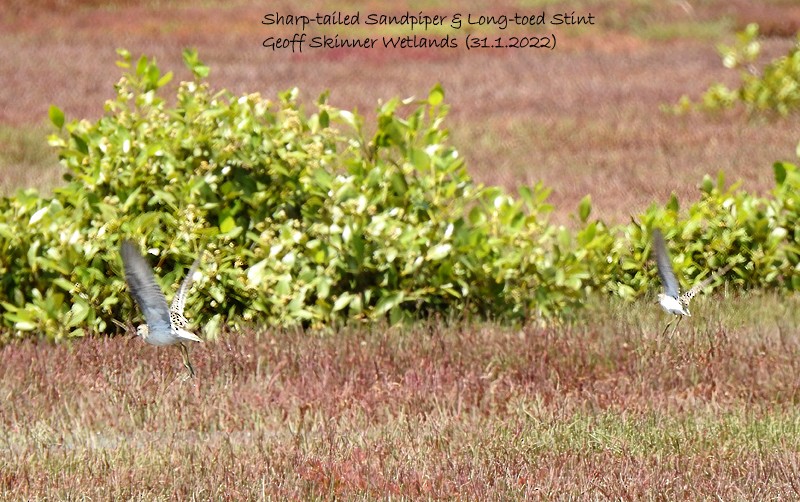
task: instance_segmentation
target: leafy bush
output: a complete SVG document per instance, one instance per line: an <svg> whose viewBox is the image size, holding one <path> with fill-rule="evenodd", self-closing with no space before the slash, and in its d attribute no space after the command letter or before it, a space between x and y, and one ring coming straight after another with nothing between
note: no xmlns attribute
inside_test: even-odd
<svg viewBox="0 0 800 502"><path fill-rule="evenodd" d="M760 73L755 67L761 52L761 46L758 40L759 29L757 24L749 24L745 29L737 33L734 46L720 45L719 50L724 66L731 69L739 69L741 84L737 89L730 89L722 83L713 84L704 94L700 103L694 104L686 95L671 109L677 113L684 113L695 108L708 111L729 109L741 103L750 113L759 112L771 112L786 115L796 110L800 104L800 34L797 42L788 54L768 63Z"/></svg>
<svg viewBox="0 0 800 502"><path fill-rule="evenodd" d="M67 122L59 108L51 107L50 118L60 132L49 139L67 170L66 184L46 199L30 189L0 200L0 294L3 325L15 336L39 334L54 338L115 330L112 321L139 317L125 286L118 250L121 239L133 238L146 250L169 297L195 257L203 253L203 278L197 282L186 312L209 336L221 327L250 322L272 325L329 326L354 320L388 319L391 323L423 316L474 316L514 321L535 317L568 316L581 307L589 293L600 290L630 299L652 289L656 271L650 262L650 233L657 224L671 240L677 270L687 281L734 258L746 258L734 271L741 286L798 289L798 169L790 164L775 164L776 188L771 198L757 198L707 179L702 186L703 197L681 219L676 199L664 208L651 207L633 223L613 228L591 218L591 200L587 196L578 207L579 228L575 232L549 224L548 190L541 185L520 188L517 196L473 182L441 125L446 113L443 90L436 85L424 101L391 99L378 109L374 133L367 137L362 116L332 107L322 95L312 115L304 114L295 89L279 95L275 103L256 94L238 95L212 90L202 81L209 71L191 51L183 54L196 79L180 83L172 107L158 93L172 77L144 56L135 62L122 50L120 65L127 70L100 120Z"/></svg>
<svg viewBox="0 0 800 502"><path fill-rule="evenodd" d="M191 302L187 312L211 333L221 325L254 320L267 323L324 325L350 319L389 317L392 321L435 312L517 318L530 311L549 314L581 299L579 284L562 276L546 247L552 229L546 224L546 192L540 187L522 190L524 202L472 182L441 126L445 112L442 89L435 87L425 102L390 100L378 110L376 134L365 139L361 116L331 107L323 95L314 114L306 118L298 105L296 89L280 95L276 104L255 94L238 97L212 90L200 80L209 72L190 51L183 55L197 80L180 83L173 108L157 93L172 77L162 73L155 62L143 57L134 64L128 52L122 51L120 65L131 70L116 84L117 98L106 102L106 115L94 123L79 120L67 123L59 109L51 108L51 120L62 132L50 139L67 169L67 184L46 200L29 190L3 201L0 228L4 277L0 293L6 325L21 333L38 331L55 337L109 330L111 318L128 319L136 314L119 269L118 243L131 236L158 255L156 271L165 287L176 284L195 255L204 251L206 279L197 282L203 302ZM406 118L398 113L409 105L416 106Z"/></svg>
<svg viewBox="0 0 800 502"><path fill-rule="evenodd" d="M763 288L800 291L800 211L798 207L798 194L800 190L800 168L790 163L775 163L774 168L776 184L771 197L756 197L738 189L738 184L725 188L724 176L720 173L716 185L707 175L701 185L702 199L688 207L685 216L681 217L677 200L674 196L664 208L652 206L630 224L619 228L620 240L627 247L614 249L619 257L619 266L614 266L606 289L630 296L647 289L648 285L657 280L655 266L649 266L652 228L659 227L664 229L676 272L683 277L685 286L689 287L710 272L734 261L739 262L725 278L746 289Z"/></svg>

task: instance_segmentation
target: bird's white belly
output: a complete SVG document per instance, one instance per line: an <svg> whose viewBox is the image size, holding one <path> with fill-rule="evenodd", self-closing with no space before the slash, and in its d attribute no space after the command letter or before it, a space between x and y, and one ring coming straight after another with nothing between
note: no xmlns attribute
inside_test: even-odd
<svg viewBox="0 0 800 502"><path fill-rule="evenodd" d="M673 297L664 295L659 300L661 306L668 312L675 315L689 315L688 311L684 307L679 300Z"/></svg>

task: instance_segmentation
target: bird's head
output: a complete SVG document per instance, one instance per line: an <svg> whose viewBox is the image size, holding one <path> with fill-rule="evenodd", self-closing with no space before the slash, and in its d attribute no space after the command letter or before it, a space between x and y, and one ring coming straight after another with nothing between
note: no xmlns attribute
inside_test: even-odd
<svg viewBox="0 0 800 502"><path fill-rule="evenodd" d="M143 339L147 339L149 332L148 327L146 324L142 324L136 327L136 334Z"/></svg>

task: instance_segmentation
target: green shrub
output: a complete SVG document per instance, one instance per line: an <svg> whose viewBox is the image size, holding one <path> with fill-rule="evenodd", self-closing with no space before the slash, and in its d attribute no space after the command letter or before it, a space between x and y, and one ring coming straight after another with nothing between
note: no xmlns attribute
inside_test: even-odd
<svg viewBox="0 0 800 502"><path fill-rule="evenodd" d="M180 84L172 107L158 93L171 77L144 56L134 64L127 52L121 51L120 67L130 69L116 85L117 97L106 103L106 114L96 122L66 121L58 108L51 108L51 120L62 132L50 139L67 171L67 184L45 200L30 190L3 201L2 246L4 324L18 333L39 332L55 337L112 329L110 319L128 319L136 315L121 274L117 244L130 236L157 253L156 272L165 288L174 287L195 255L205 251L205 278L197 283L197 299L186 307L189 315L212 333L221 325L255 321L271 324L329 325L334 322L388 316L391 321L436 313L490 317L520 317L531 311L547 315L581 299L579 284L562 275L547 246L553 231L547 224L544 188L523 189L524 202L472 182L441 124L444 117L443 92L437 85L423 102L391 100L378 110L376 134L366 139L359 115L333 108L322 95L315 114L306 117L298 105L296 89L282 94L275 103L253 94L237 97L225 91L213 92L201 79L209 72L190 51L184 55L197 80Z"/></svg>
<svg viewBox="0 0 800 502"><path fill-rule="evenodd" d="M720 173L716 185L707 175L701 185L701 199L687 208L685 217L680 215L677 198L673 197L664 209L653 205L629 225L620 227L617 231L622 236L619 241L626 244L616 248L619 258L619 266L615 266L606 290L625 292L624 297L647 290L648 285L657 280L656 268L649 264L652 229L656 227L665 228L665 238L672 247L671 254L676 271L683 279L684 286L689 287L710 272L734 261L738 262L726 278L744 289L763 288L800 291L800 211L798 207L798 195L800 191L800 168L790 163L776 163L774 167L776 184L771 197L757 197L740 190L736 184L725 189L725 179Z"/></svg>
<svg viewBox="0 0 800 502"><path fill-rule="evenodd" d="M735 258L741 262L732 273L740 286L798 290L798 168L788 163L775 165L776 187L771 197L761 198L705 180L701 199L680 216L675 198L664 208L652 207L630 224L612 227L591 218L591 199L587 196L578 207L576 232L549 223L548 189L540 185L520 188L517 196L473 182L442 125L446 112L443 89L436 85L423 101L391 99L378 109L373 135L365 135L364 117L332 107L324 94L308 116L299 104L297 89L281 93L274 102L255 94L239 96L211 90L203 80L209 71L191 51L183 54L195 80L180 83L172 106L158 93L172 77L144 56L134 63L127 52L119 51L126 72L116 86L117 96L106 103L106 114L95 122L66 120L59 108L51 107L50 119L60 132L49 139L67 170L66 183L47 199L30 189L0 200L0 303L6 336L64 337L116 330L112 321L140 318L125 285L118 249L122 239L133 238L145 250L169 298L196 255L203 254L203 278L195 283L186 314L211 336L221 327L250 323L323 327L359 320L388 319L391 323L429 316L489 318L510 321L573 315L593 291L633 298L653 290L656 273L650 257L650 235L654 225L665 229L679 273L686 284Z"/></svg>
<svg viewBox="0 0 800 502"><path fill-rule="evenodd" d="M739 69L741 83L738 88L732 89L720 83L712 85L704 94L700 103L693 103L688 96L683 96L678 103L671 108L675 113L684 113L696 108L708 111L730 109L739 104L743 104L749 113L770 112L786 115L796 110L800 104L800 34L797 42L787 54L768 63L760 73L755 67L761 52L761 45L758 40L759 30L757 24L749 24L743 31L736 33L737 40L733 46L720 45L719 50L724 66L731 69Z"/></svg>

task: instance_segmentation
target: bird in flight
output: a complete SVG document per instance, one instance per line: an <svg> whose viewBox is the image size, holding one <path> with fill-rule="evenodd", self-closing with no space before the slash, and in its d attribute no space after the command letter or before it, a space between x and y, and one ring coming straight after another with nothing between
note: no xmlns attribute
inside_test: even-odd
<svg viewBox="0 0 800 502"><path fill-rule="evenodd" d="M185 329L189 323L183 314L187 295L200 262L200 256L195 260L179 288L169 309L164 294L156 282L152 269L139 252L137 246L126 239L121 245L120 251L124 267L126 280L131 294L144 315L146 323L138 326L136 332L145 342L158 346L166 346L178 344L183 357L183 363L189 372L190 376L194 377L195 373L190 361L185 342L190 341L202 342L200 338Z"/></svg>
<svg viewBox="0 0 800 502"><path fill-rule="evenodd" d="M658 272L664 291L658 294L658 300L663 309L667 312L679 316L678 322L673 331L677 330L678 325L684 316L691 317L688 307L691 299L718 277L724 276L736 263L730 263L718 271L713 273L708 277L681 295L679 284L675 276L671 262L662 233L657 227L653 232L653 242ZM662 335L664 335L672 322L670 319Z"/></svg>

